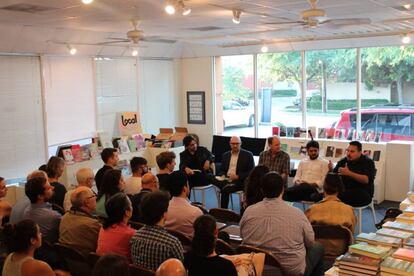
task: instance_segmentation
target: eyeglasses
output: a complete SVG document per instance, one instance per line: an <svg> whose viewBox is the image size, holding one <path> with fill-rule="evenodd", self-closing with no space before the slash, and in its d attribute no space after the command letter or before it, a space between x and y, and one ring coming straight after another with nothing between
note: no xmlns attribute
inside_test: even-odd
<svg viewBox="0 0 414 276"><path fill-rule="evenodd" d="M95 197L97 197L97 195L95 194L86 198L87 199L91 199Z"/></svg>
<svg viewBox="0 0 414 276"><path fill-rule="evenodd" d="M240 145L240 143L230 143L230 145Z"/></svg>

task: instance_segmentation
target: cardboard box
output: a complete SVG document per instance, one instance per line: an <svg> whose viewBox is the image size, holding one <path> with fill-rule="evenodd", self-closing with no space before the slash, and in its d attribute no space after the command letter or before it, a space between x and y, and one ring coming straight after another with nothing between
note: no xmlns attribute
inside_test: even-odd
<svg viewBox="0 0 414 276"><path fill-rule="evenodd" d="M160 133L156 136L156 140L169 140L173 135L173 129L171 128L160 128Z"/></svg>
<svg viewBox="0 0 414 276"><path fill-rule="evenodd" d="M184 137L188 135L188 131L186 127L175 127L175 131L174 135L169 139L172 141L181 141L185 138Z"/></svg>

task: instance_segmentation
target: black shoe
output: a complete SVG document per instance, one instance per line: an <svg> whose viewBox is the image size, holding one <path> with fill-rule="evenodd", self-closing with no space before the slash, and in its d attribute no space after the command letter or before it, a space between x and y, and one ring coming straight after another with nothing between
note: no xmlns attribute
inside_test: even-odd
<svg viewBox="0 0 414 276"><path fill-rule="evenodd" d="M235 188L236 184L228 183L230 184L226 184L222 189L221 187L221 192L224 193L232 193L234 190L234 186Z"/></svg>

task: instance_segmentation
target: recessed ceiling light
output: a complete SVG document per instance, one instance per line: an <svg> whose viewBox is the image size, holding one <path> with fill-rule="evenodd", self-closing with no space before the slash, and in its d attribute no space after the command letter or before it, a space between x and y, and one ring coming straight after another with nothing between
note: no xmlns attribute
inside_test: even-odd
<svg viewBox="0 0 414 276"><path fill-rule="evenodd" d="M267 53L269 49L268 50L268 46L264 45L261 47L261 52L263 53Z"/></svg>
<svg viewBox="0 0 414 276"><path fill-rule="evenodd" d="M171 1L168 1L166 6L165 7L165 11L166 13L171 15L174 14L175 14L175 7Z"/></svg>
<svg viewBox="0 0 414 276"><path fill-rule="evenodd" d="M94 1L92 0L82 0L82 4L83 3L87 5L92 3Z"/></svg>
<svg viewBox="0 0 414 276"><path fill-rule="evenodd" d="M402 6L407 10L411 10L412 6L411 4L406 4Z"/></svg>
<svg viewBox="0 0 414 276"><path fill-rule="evenodd" d="M138 54L138 50L134 49L131 53L132 56L136 57Z"/></svg>
<svg viewBox="0 0 414 276"><path fill-rule="evenodd" d="M69 47L69 52L71 55L75 55L77 53L77 49L73 47L69 46L68 49Z"/></svg>
<svg viewBox="0 0 414 276"><path fill-rule="evenodd" d="M406 44L410 43L411 39L409 35L404 35L401 40L402 43Z"/></svg>

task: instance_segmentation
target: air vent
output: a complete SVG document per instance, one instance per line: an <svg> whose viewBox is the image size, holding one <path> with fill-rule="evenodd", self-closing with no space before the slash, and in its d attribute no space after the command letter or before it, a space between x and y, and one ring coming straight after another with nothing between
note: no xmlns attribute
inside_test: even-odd
<svg viewBox="0 0 414 276"><path fill-rule="evenodd" d="M202 27L188 28L188 30L202 31L205 32L210 31L219 30L223 29L221 27L211 26L205 26L207 27Z"/></svg>
<svg viewBox="0 0 414 276"><path fill-rule="evenodd" d="M46 11L57 10L58 8L53 7L49 7L36 5L24 3L18 3L20 4L8 5L10 6L1 7L0 9L11 11L21 12L30 13L37 13Z"/></svg>

